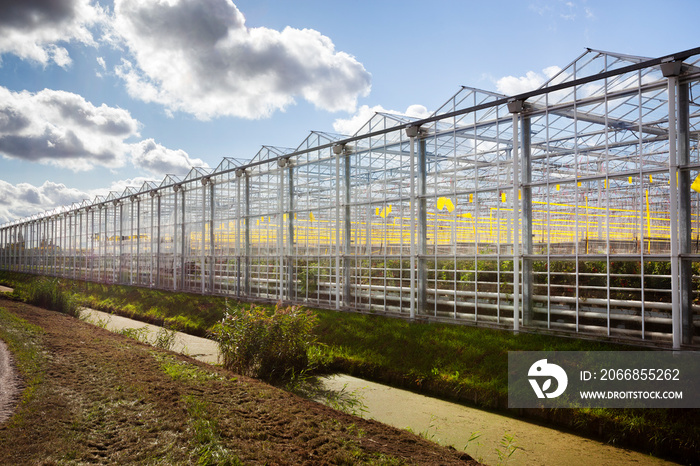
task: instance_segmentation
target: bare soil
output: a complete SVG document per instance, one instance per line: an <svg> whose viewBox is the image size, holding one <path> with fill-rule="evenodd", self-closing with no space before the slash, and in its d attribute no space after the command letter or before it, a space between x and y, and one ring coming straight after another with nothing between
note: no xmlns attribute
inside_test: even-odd
<svg viewBox="0 0 700 466"><path fill-rule="evenodd" d="M255 380L240 376L182 355L154 348L124 336L112 333L68 316L0 298L0 306L44 330L40 342L44 353L41 381L30 396L26 396L10 419L0 423L0 464L216 464L240 462L244 464L479 464L464 453L437 445L409 432L346 414Z"/></svg>
<svg viewBox="0 0 700 466"><path fill-rule="evenodd" d="M21 381L13 366L12 356L4 342L0 339L0 425L7 421L12 414L16 404L19 400Z"/></svg>

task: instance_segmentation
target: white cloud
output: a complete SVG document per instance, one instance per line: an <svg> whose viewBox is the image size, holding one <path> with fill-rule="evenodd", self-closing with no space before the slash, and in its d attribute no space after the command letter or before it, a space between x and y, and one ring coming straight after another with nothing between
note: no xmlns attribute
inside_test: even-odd
<svg viewBox="0 0 700 466"><path fill-rule="evenodd" d="M145 181L152 181L152 178L139 177L129 179L114 181L107 187L85 191L67 187L61 183L46 181L39 187L28 183L21 183L14 185L0 179L0 225L37 214L43 214L47 211L63 206L67 206L87 200L92 203L98 195L106 197L110 192L115 192L121 195L128 186L139 190Z"/></svg>
<svg viewBox="0 0 700 466"><path fill-rule="evenodd" d="M408 107L405 112L384 109L380 104L373 107L363 105L358 109L356 113L349 118L345 119L336 119L333 124L334 131L344 135L353 135L359 130L377 113L385 113L397 115L403 115L420 119L429 117L432 114L422 105L415 104Z"/></svg>
<svg viewBox="0 0 700 466"><path fill-rule="evenodd" d="M34 94L26 91L16 93L0 86L0 154L6 157L54 165L75 170L87 170L97 165L116 167L123 165L125 156L130 148L123 140L138 135L139 123L125 110L104 105L97 107L80 96L69 92L45 89Z"/></svg>
<svg viewBox="0 0 700 466"><path fill-rule="evenodd" d="M167 174L183 175L188 173L192 167L209 167L202 159L192 159L184 150L173 150L156 143L153 139L147 139L131 146L132 162L136 167L144 169L157 176L163 176Z"/></svg>
<svg viewBox="0 0 700 466"><path fill-rule="evenodd" d="M47 181L42 185L37 187L28 183L21 183L14 185L0 179L0 224L47 211L60 206L69 205L75 202L80 202L85 199L89 199L90 194L73 188L68 188L64 185Z"/></svg>
<svg viewBox="0 0 700 466"><path fill-rule="evenodd" d="M368 95L370 88L370 75L355 58L341 51L336 51L332 41L315 30L286 28L281 31L264 28L247 28L243 15L230 0L115 0L115 32L122 38L134 59L124 61L117 69L117 74L123 79L130 94L144 101L160 103L171 111L182 111L203 119L226 115L248 118L263 118L294 103L300 97L323 109L331 111L354 111L358 97Z"/></svg>
<svg viewBox="0 0 700 466"><path fill-rule="evenodd" d="M88 45L96 45L90 28L102 23L106 16L99 6L91 5L90 0L35 0L31 1L0 1L0 54L11 53L21 58L38 62L44 65L53 62L62 67L68 67L72 62L67 50L56 43L78 42Z"/></svg>
<svg viewBox="0 0 700 466"><path fill-rule="evenodd" d="M498 79L496 83L497 90L501 93L509 96L523 93L537 89L554 76L561 71L561 67L551 66L546 68L540 73L528 71L525 76L516 77L512 76L508 76Z"/></svg>
<svg viewBox="0 0 700 466"><path fill-rule="evenodd" d="M88 191L89 196L88 198L92 203L97 196L107 197L111 191L117 193L121 196L126 188L129 187L133 188L138 191L146 181L156 181L156 184L160 184L160 180L155 180L151 177L135 177L128 179L113 181L109 186Z"/></svg>

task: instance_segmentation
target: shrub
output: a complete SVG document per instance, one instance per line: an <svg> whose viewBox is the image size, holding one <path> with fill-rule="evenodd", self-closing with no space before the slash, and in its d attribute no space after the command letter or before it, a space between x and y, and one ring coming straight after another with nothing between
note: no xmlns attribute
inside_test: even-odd
<svg viewBox="0 0 700 466"><path fill-rule="evenodd" d="M75 317L79 317L79 306L73 295L61 289L57 279L40 278L32 282L26 289L26 301L31 304L51 310L67 314Z"/></svg>
<svg viewBox="0 0 700 466"><path fill-rule="evenodd" d="M279 303L272 311L254 305L248 310L242 308L230 313L227 311L223 319L214 326L213 333L218 343L225 367L238 373L270 381L279 381L292 378L306 370L309 364L308 349L316 342L312 332L318 318L313 313L298 306L284 307Z"/></svg>

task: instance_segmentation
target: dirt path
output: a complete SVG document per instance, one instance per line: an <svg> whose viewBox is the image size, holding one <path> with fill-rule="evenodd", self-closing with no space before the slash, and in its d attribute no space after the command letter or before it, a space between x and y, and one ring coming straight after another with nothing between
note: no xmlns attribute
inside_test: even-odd
<svg viewBox="0 0 700 466"><path fill-rule="evenodd" d="M0 425L4 423L11 416L14 411L18 398L20 386L20 380L12 362L12 357L4 341L0 340ZM11 292L12 288L0 285L0 293Z"/></svg>
<svg viewBox="0 0 700 466"><path fill-rule="evenodd" d="M12 363L12 357L4 341L0 340L0 425L12 416L19 397L20 387L20 380Z"/></svg>
<svg viewBox="0 0 700 466"><path fill-rule="evenodd" d="M0 465L11 464L212 464L232 458L245 464L360 464L364 463L413 464L476 464L465 453L442 447L403 430L345 414L255 380L242 377L182 355L158 349L68 316L0 298L0 307L41 328L39 382L33 386L30 399L19 406L11 422L0 425Z"/></svg>

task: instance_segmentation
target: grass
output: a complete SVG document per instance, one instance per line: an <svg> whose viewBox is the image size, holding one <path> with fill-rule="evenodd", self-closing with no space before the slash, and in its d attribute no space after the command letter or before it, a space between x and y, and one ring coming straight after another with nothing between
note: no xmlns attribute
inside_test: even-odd
<svg viewBox="0 0 700 466"><path fill-rule="evenodd" d="M0 307L0 338L5 342L13 356L15 364L24 381L25 386L22 393L21 403L26 404L33 398L44 377L45 357L40 345L42 329L29 323ZM22 419L16 414L12 420L13 424L21 424Z"/></svg>
<svg viewBox="0 0 700 466"><path fill-rule="evenodd" d="M240 459L222 445L220 438L220 430L218 424L215 419L210 413L210 406L204 401L193 396L189 395L184 398L190 418L190 422L189 429L191 429L193 434L194 457L194 464L205 466L206 465L219 465L223 466L234 465L243 465Z"/></svg>
<svg viewBox="0 0 700 466"><path fill-rule="evenodd" d="M27 303L73 316L74 317L79 317L79 305L73 294L61 288L60 283L57 279L51 279L42 277L33 281L24 289L24 293L21 295Z"/></svg>
<svg viewBox="0 0 700 466"><path fill-rule="evenodd" d="M309 359L318 372L343 372L416 390L426 393L469 402L483 408L504 408L507 397L507 351L616 351L634 349L628 346L596 341L503 331L448 324L412 322L382 316L321 310L313 310L318 320L314 331L317 343L309 353ZM547 420L593 435L603 432L606 442L623 445L635 445L658 455L676 454L680 451L693 452L700 449L700 425L697 420L697 410L629 409L559 409L542 411L538 414ZM168 292L115 285L110 286L63 281L63 286L77 293L86 305L152 322L155 315L164 322L182 322L173 329L187 327L194 335L208 335L216 323L223 318L227 303L230 311L250 306L220 297ZM0 272L0 280L11 285L35 277L17 274L11 280L7 273Z"/></svg>

